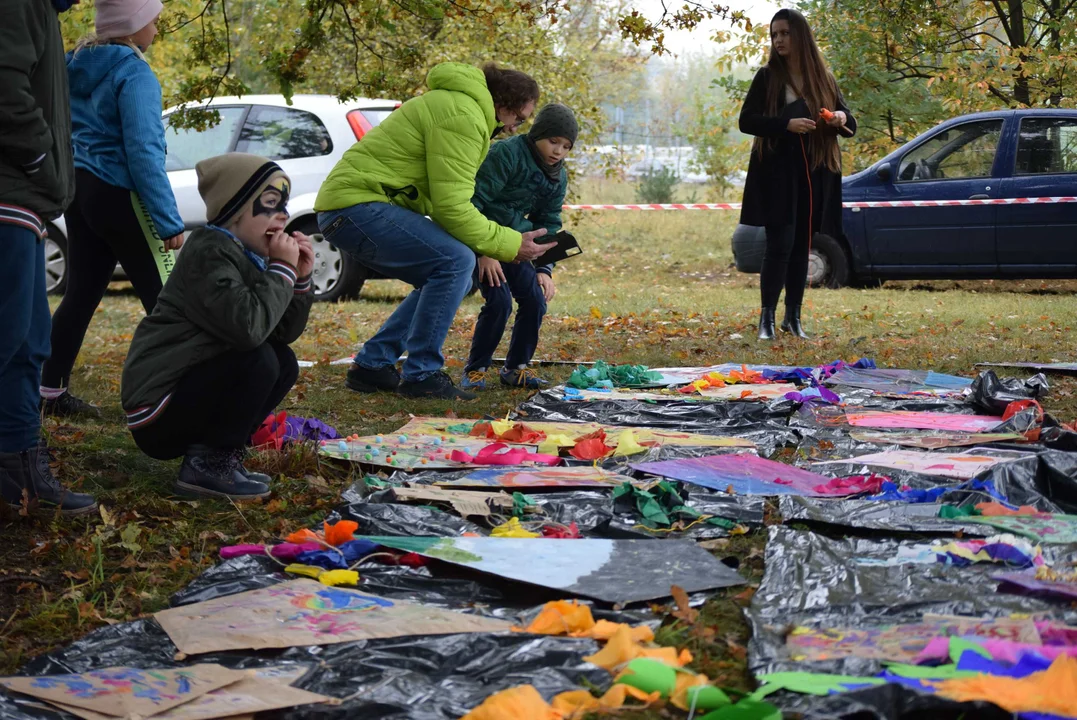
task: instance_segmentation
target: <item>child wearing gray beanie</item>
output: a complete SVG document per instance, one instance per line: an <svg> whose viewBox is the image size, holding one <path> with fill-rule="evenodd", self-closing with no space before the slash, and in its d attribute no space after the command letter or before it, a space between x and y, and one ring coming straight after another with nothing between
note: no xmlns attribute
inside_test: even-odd
<svg viewBox="0 0 1077 720"><path fill-rule="evenodd" d="M567 189L567 172L563 163L578 138L578 124L572 110L562 104L552 103L540 109L529 132L494 144L478 173L472 202L488 219L521 232L547 228L549 240L562 229L561 211ZM462 389L479 390L486 388L487 375L494 353L502 338L516 300L516 317L504 366L498 374L503 385L536 389L546 384L529 366L537 347L540 328L549 302L555 295L552 264L536 267L532 262L504 263L481 256L478 260L479 287L485 302L477 321L469 357L461 384Z"/></svg>

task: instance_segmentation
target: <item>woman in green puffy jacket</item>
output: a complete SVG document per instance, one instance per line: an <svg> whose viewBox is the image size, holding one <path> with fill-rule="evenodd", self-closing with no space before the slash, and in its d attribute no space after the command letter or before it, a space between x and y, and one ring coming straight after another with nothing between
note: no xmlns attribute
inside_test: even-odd
<svg viewBox="0 0 1077 720"><path fill-rule="evenodd" d="M470 287L477 254L505 261L530 261L546 250L533 239L547 233L544 229L521 233L486 219L472 203L477 172L488 152L492 137L502 130L511 134L532 115L539 93L537 82L522 72L487 65L481 69L455 62L435 66L426 79L429 91L406 102L345 153L321 187L315 206L323 238L378 273L410 283L415 288L374 336L364 344L348 372L346 385L357 392L396 391L406 396L472 399L474 394L457 389L443 367L441 348L459 306ZM408 355L400 374L396 361L406 349Z"/></svg>

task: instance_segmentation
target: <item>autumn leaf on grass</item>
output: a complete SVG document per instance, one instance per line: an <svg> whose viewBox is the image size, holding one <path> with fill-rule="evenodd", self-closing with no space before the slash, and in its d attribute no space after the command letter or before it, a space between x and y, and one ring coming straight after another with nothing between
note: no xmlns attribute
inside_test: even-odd
<svg viewBox="0 0 1077 720"><path fill-rule="evenodd" d="M591 306L590 311L591 316L596 319L602 319L602 313L600 309L595 306Z"/></svg>
<svg viewBox="0 0 1077 720"><path fill-rule="evenodd" d="M698 619L699 613L695 609L691 608L688 596L684 589L674 584L671 588L671 594L678 609L671 611L671 615L690 624L694 624Z"/></svg>
<svg viewBox="0 0 1077 720"><path fill-rule="evenodd" d="M744 646L730 638L726 638L726 642L731 656L737 660L744 661L747 657L747 651Z"/></svg>
<svg viewBox="0 0 1077 720"><path fill-rule="evenodd" d="M749 604L754 596L757 588L750 586L741 592L733 596L733 601L741 605L745 606Z"/></svg>

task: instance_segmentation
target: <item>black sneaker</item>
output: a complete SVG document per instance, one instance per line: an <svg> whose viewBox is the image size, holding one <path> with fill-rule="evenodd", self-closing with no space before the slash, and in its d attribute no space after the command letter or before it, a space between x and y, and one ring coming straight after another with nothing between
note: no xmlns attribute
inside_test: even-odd
<svg viewBox="0 0 1077 720"><path fill-rule="evenodd" d="M416 382L402 381L397 392L402 396L414 398L430 398L468 400L476 399L476 394L457 388L448 374L443 371L437 371L421 381Z"/></svg>
<svg viewBox="0 0 1077 720"><path fill-rule="evenodd" d="M272 479L269 475L263 473L255 472L246 469L243 463L246 458L246 450L241 447L233 451L235 464L238 470L247 479L262 483L268 486Z"/></svg>
<svg viewBox="0 0 1077 720"><path fill-rule="evenodd" d="M246 477L240 470L241 464L237 462L235 452L231 450L215 450L201 446L190 448L182 463L176 485L177 492L181 494L208 497L228 498L237 501L247 501L265 498L271 494L267 484Z"/></svg>
<svg viewBox="0 0 1077 720"><path fill-rule="evenodd" d="M62 487L51 471L47 446L40 446L20 453L0 453L0 488L4 500L13 507L21 508L25 496L32 503L36 502L46 508L58 508L63 515L71 517L95 512L98 506L92 495L70 491Z"/></svg>
<svg viewBox="0 0 1077 720"><path fill-rule="evenodd" d="M347 373L346 386L351 390L362 393L371 393L381 391L396 391L400 385L401 379L399 371L392 365L377 369L368 369L353 363Z"/></svg>
<svg viewBox="0 0 1077 720"><path fill-rule="evenodd" d="M46 416L65 418L101 419L101 412L99 408L66 391L58 397L50 399L41 398L41 409Z"/></svg>

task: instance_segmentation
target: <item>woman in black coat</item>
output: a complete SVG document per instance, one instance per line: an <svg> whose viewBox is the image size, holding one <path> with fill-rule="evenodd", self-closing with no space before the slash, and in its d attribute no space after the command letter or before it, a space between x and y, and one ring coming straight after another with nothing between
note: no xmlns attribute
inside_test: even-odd
<svg viewBox="0 0 1077 720"><path fill-rule="evenodd" d="M800 312L807 278L810 243L815 231L837 238L842 237L841 158L837 136L852 137L857 125L822 57L811 30L801 12L785 9L778 11L770 23L772 50L767 64L757 72L745 99L738 124L742 132L756 136L744 189L741 224L766 227L766 246L760 280L761 298L760 340L772 340L775 334L775 312L783 284L786 291L786 313L781 329L801 338L807 337L801 325Z"/></svg>

